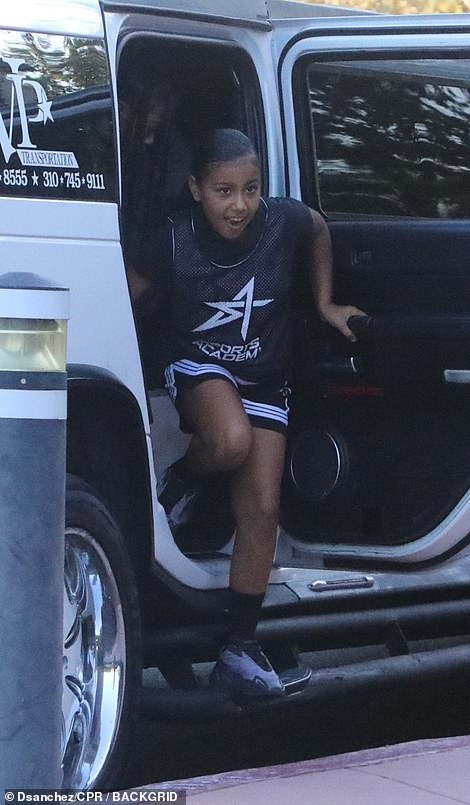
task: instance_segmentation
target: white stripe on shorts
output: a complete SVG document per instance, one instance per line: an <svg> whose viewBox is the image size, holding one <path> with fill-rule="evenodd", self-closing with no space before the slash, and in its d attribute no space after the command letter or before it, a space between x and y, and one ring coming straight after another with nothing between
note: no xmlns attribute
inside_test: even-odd
<svg viewBox="0 0 470 805"><path fill-rule="evenodd" d="M175 372L179 372L188 376L195 377L209 373L222 375L224 377L237 387L236 381L232 374L226 369L215 364L201 364L187 359L183 359L170 364L165 370L166 386L171 400L174 402L177 395L177 390L175 378Z"/></svg>
<svg viewBox="0 0 470 805"><path fill-rule="evenodd" d="M275 420L287 425L288 421L288 409L284 410L276 406L256 402L242 398L242 402L245 410L248 415L253 415L262 418Z"/></svg>
<svg viewBox="0 0 470 805"><path fill-rule="evenodd" d="M177 394L177 389L175 377L175 371L191 377L196 377L210 373L223 376L238 388L237 379L226 369L216 364L201 364L187 359L183 359L170 364L165 370L166 386L171 400L175 402ZM284 409L277 406L255 401L249 400L242 397L241 400L247 415L257 416L259 418L277 421L287 426L288 422L288 414L289 410L288 406Z"/></svg>
<svg viewBox="0 0 470 805"><path fill-rule="evenodd" d="M203 374L212 373L221 374L231 381L236 386L236 382L232 374L226 368L213 364L199 364L188 359L184 359L171 364L174 371L179 371L184 374L191 376L197 376Z"/></svg>

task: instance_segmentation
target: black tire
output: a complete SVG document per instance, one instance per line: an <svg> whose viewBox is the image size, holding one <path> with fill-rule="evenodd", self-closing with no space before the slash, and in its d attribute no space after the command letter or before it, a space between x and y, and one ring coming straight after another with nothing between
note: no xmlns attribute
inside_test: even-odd
<svg viewBox="0 0 470 805"><path fill-rule="evenodd" d="M77 477L68 476L66 499L64 624L63 746L64 788L78 790L108 790L125 785L125 771L131 754L132 736L139 711L141 684L141 629L137 590L128 552L118 525L93 489Z"/></svg>

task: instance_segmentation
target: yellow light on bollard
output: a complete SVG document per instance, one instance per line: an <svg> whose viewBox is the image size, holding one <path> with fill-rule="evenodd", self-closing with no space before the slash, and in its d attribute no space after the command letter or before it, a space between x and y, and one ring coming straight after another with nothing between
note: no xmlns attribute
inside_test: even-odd
<svg viewBox="0 0 470 805"><path fill-rule="evenodd" d="M12 272L0 276L0 373L4 373L0 379L0 391L4 382L10 390L15 381L12 376L6 381L5 373L29 375L27 384L29 388L48 389L57 389L57 376L66 374L67 326L69 312L69 290L55 286L35 274ZM52 385L46 380L49 375ZM46 376L40 379L41 374Z"/></svg>
<svg viewBox="0 0 470 805"><path fill-rule="evenodd" d="M0 276L0 418L59 419L65 419L67 414L67 376L66 363L67 341L67 324L69 316L69 290L56 286L40 276L26 272L10 272Z"/></svg>
<svg viewBox="0 0 470 805"><path fill-rule="evenodd" d="M12 318L0 318L0 371L27 372L57 372L64 373L66 369L67 320Z"/></svg>

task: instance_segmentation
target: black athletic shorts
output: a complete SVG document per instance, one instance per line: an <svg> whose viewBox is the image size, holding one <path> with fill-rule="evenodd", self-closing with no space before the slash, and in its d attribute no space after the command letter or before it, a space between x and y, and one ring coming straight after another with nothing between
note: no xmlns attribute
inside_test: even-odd
<svg viewBox="0 0 470 805"><path fill-rule="evenodd" d="M253 383L242 380L223 367L216 364L200 363L191 360L183 359L170 364L165 371L166 387L173 402L178 408L178 398L184 390L191 389L203 382L210 379L223 379L231 383L238 389L243 406L253 427L268 429L282 433L286 432L288 421L290 391L286 382ZM187 427L183 420L181 424L182 430L187 431Z"/></svg>

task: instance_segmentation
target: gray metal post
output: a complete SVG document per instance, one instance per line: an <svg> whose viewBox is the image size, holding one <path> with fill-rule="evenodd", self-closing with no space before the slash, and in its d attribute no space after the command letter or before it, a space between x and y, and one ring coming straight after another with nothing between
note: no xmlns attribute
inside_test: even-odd
<svg viewBox="0 0 470 805"><path fill-rule="evenodd" d="M55 288L39 277L29 274L6 274L0 278L0 789L61 788L61 770L64 540L66 391L65 361L55 360L52 347L66 338L59 322L68 319L68 290Z"/></svg>

